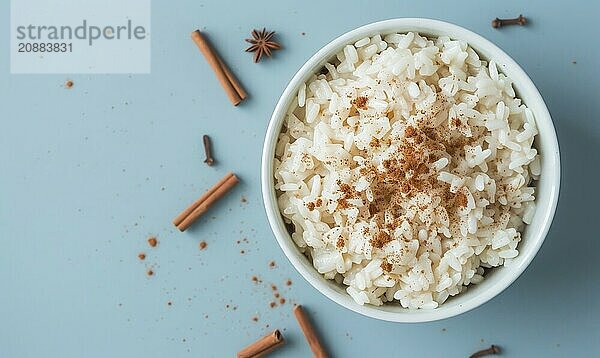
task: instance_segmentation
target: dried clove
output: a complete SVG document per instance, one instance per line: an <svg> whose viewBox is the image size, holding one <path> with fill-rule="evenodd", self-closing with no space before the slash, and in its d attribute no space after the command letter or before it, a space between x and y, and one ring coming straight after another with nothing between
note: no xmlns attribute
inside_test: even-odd
<svg viewBox="0 0 600 358"><path fill-rule="evenodd" d="M483 350L478 351L472 354L469 358L476 358L483 357L489 355L494 355L500 353L501 351L500 347L499 347L495 345L490 345L492 346L488 348Z"/></svg>
<svg viewBox="0 0 600 358"><path fill-rule="evenodd" d="M512 19L503 19L495 18L492 22L492 27L495 28L499 28L503 26L510 25L519 25L523 26L527 23L527 19L522 15L519 15L519 17Z"/></svg>
<svg viewBox="0 0 600 358"><path fill-rule="evenodd" d="M212 166L214 163L214 159L212 156L211 144L210 139L208 135L204 135L203 138L204 147L205 151L206 158L204 161L208 166Z"/></svg>

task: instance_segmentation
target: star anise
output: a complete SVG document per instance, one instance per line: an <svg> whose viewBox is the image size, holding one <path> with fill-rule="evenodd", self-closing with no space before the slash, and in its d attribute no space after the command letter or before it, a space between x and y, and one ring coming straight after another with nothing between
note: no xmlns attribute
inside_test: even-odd
<svg viewBox="0 0 600 358"><path fill-rule="evenodd" d="M252 45L246 49L246 52L254 52L254 61L255 63L259 62L264 55L270 58L272 54L272 50L277 50L282 47L275 41L273 41L274 31L267 32L264 27L261 32L255 29L251 32L253 39L246 39L244 40Z"/></svg>

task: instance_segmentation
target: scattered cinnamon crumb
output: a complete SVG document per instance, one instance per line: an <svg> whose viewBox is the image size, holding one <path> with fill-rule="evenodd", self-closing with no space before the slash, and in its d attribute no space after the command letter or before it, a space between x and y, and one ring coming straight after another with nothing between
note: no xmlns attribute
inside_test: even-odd
<svg viewBox="0 0 600 358"><path fill-rule="evenodd" d="M257 276L252 276L252 278L251 278L254 283L259 284L257 283L262 283L262 279L261 281Z"/></svg>
<svg viewBox="0 0 600 358"><path fill-rule="evenodd" d="M338 185L339 187L341 192L343 193L343 197L342 197L337 200L338 204L339 207L343 209L349 207L349 204L347 200L352 198L355 197L356 193L354 189L349 185L345 183L341 183L339 180Z"/></svg>
<svg viewBox="0 0 600 358"><path fill-rule="evenodd" d="M258 316L253 316L252 319L252 321L257 322L258 322L259 319Z"/></svg>
<svg viewBox="0 0 600 358"><path fill-rule="evenodd" d="M277 306L276 302L272 301L269 303L270 308L273 308Z"/></svg>
<svg viewBox="0 0 600 358"><path fill-rule="evenodd" d="M150 236L147 241L150 246L152 247L156 247L158 243L158 241L156 237L154 236Z"/></svg>
<svg viewBox="0 0 600 358"><path fill-rule="evenodd" d="M311 202L307 203L306 205L309 211L313 211L315 208L315 203Z"/></svg>
<svg viewBox="0 0 600 358"><path fill-rule="evenodd" d="M288 279L285 284L288 286L291 286L292 285L292 281L289 279Z"/></svg>
<svg viewBox="0 0 600 358"><path fill-rule="evenodd" d="M345 242L343 238L340 237L337 241L336 246L336 247L341 249L342 248L345 246Z"/></svg>
<svg viewBox="0 0 600 358"><path fill-rule="evenodd" d="M276 266L276 265L275 261L271 261L270 263L269 261L269 267L271 268L275 268Z"/></svg>
<svg viewBox="0 0 600 358"><path fill-rule="evenodd" d="M145 260L146 256L145 253L140 253L139 252L138 257L140 260Z"/></svg>
<svg viewBox="0 0 600 358"><path fill-rule="evenodd" d="M373 137L369 144L370 147L375 148L379 148L381 145L380 140L374 137Z"/></svg>
<svg viewBox="0 0 600 358"><path fill-rule="evenodd" d="M202 250L206 249L207 245L208 244L204 241L201 241L199 244L199 249Z"/></svg>
<svg viewBox="0 0 600 358"><path fill-rule="evenodd" d="M64 85L64 86L66 89L70 89L74 86L74 82L71 80L67 80Z"/></svg>
<svg viewBox="0 0 600 358"><path fill-rule="evenodd" d="M280 296L281 295L277 292L275 292L274 295L275 298L279 298Z"/></svg>
<svg viewBox="0 0 600 358"><path fill-rule="evenodd" d="M277 286L273 284L272 283L271 287L273 291L277 291Z"/></svg>
<svg viewBox="0 0 600 358"><path fill-rule="evenodd" d="M152 269L148 269L147 271L147 275L149 276L153 276L154 274L153 270Z"/></svg>
<svg viewBox="0 0 600 358"><path fill-rule="evenodd" d="M373 247L381 249L382 248L389 242L392 241L392 238L387 232L383 231L379 231L370 241Z"/></svg>
<svg viewBox="0 0 600 358"><path fill-rule="evenodd" d="M282 305L284 305L286 301L285 298L280 298L279 303Z"/></svg>
<svg viewBox="0 0 600 358"><path fill-rule="evenodd" d="M356 108L366 110L368 107L366 105L368 98L363 96L359 96L352 101L352 103Z"/></svg>
<svg viewBox="0 0 600 358"><path fill-rule="evenodd" d="M390 263L384 260L381 264L380 266L383 270L387 272L391 272L393 265Z"/></svg>
<svg viewBox="0 0 600 358"><path fill-rule="evenodd" d="M456 194L455 199L456 200L455 203L460 207L466 207L468 203L468 199L465 194L461 191Z"/></svg>
<svg viewBox="0 0 600 358"><path fill-rule="evenodd" d="M323 199L319 198L315 201L315 206L318 207L322 206L322 200Z"/></svg>

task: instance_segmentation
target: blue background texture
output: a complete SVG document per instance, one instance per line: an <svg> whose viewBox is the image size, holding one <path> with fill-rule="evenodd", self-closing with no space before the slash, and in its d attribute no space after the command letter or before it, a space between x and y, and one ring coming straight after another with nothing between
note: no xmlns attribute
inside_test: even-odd
<svg viewBox="0 0 600 358"><path fill-rule="evenodd" d="M1 1L0 7L0 79L0 357L231 357L244 345L278 327L289 342L273 356L306 357L311 353L291 311L291 303L303 303L333 356L464 357L493 343L503 347L505 357L567 357L600 356L598 193L600 123L598 21L599 1L354 1L152 1L152 73L147 75L11 75L9 60L9 1ZM313 53L336 36L366 23L397 17L428 17L452 22L485 36L513 57L528 73L546 100L557 130L562 160L562 187L556 218L541 250L526 272L508 289L488 303L459 317L426 324L395 324L362 317L327 300L299 276L287 261L270 231L261 200L259 170L264 133L275 104L290 78ZM231 106L210 69L188 36L196 28L204 29L251 96L238 108ZM231 169L238 174L242 182L186 233L179 233L170 222L175 215ZM251 28L274 29L284 49L258 65L244 51ZM494 17L513 18L522 13L530 19L529 26L494 29L489 24ZM205 166L201 135L212 136L217 166ZM288 302L271 309L272 283ZM146 242L149 235L157 235L160 245L151 249ZM62 87L67 79L75 81L72 90ZM144 262L136 257L141 251L148 255ZM198 248L203 239L208 245L204 251ZM150 267L156 273L151 278L145 274Z"/></svg>

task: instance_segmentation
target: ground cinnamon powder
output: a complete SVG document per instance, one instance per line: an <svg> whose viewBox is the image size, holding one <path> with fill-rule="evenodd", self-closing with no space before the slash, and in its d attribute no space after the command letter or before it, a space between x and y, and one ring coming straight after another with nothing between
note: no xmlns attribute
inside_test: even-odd
<svg viewBox="0 0 600 358"><path fill-rule="evenodd" d="M450 105L442 94L438 93L438 100L428 109L418 111L411 119L412 124L407 125L402 133L394 137L379 139L373 138L367 150L361 155L367 159L358 171L370 181L370 188L373 194L373 202L368 202L363 192L358 192L349 184L338 181L338 210L353 207L351 199L360 199L368 206L368 213L378 224L380 231L372 237L371 243L374 248L381 249L392 240L391 233L406 219L403 215L406 210L401 205L421 192L431 196L438 196L442 199L440 205L445 208L451 220L457 217L458 208L467 206L467 197L462 193L450 193L450 185L437 179L438 171L434 169L432 164L444 156L450 155L449 159L465 155L464 150L465 145L470 145L480 140L482 134L473 132L471 136L464 135L465 129L469 130L466 119L452 118L446 122L433 127L433 123L441 116L447 116ZM370 161L371 153L378 153L383 144L388 146L392 143L397 147L398 151L381 162L381 166ZM351 101L354 108L365 109L368 98L358 97ZM340 250L343 246L343 240L337 240L336 245ZM391 265L386 263L384 269L391 269Z"/></svg>
<svg viewBox="0 0 600 358"><path fill-rule="evenodd" d="M150 236L147 241L150 246L152 247L156 247L158 243L158 241L156 237L154 236Z"/></svg>
<svg viewBox="0 0 600 358"><path fill-rule="evenodd" d="M351 102L356 108L365 110L368 108L366 104L367 104L368 98L363 96L360 96L356 98Z"/></svg>
<svg viewBox="0 0 600 358"><path fill-rule="evenodd" d="M455 197L455 204L459 206L460 207L467 207L468 201L468 200L465 194L461 191L457 193Z"/></svg>
<svg viewBox="0 0 600 358"><path fill-rule="evenodd" d="M393 239L389 234L384 231L379 231L374 237L371 241L372 246L378 248L383 248L383 246L389 242L393 240Z"/></svg>
<svg viewBox="0 0 600 358"><path fill-rule="evenodd" d="M386 261L383 261L380 266L385 272L391 272L393 265L390 263Z"/></svg>
<svg viewBox="0 0 600 358"><path fill-rule="evenodd" d="M339 189L342 194L342 197L337 200L338 204L338 207L344 209L349 207L348 199L356 198L357 197L356 192L351 186L347 184L340 181L338 181L338 183Z"/></svg>

